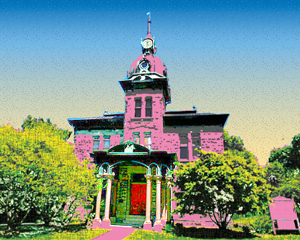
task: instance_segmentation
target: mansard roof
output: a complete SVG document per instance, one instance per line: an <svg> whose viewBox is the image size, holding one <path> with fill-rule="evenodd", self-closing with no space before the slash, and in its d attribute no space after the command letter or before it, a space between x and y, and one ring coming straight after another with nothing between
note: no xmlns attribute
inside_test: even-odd
<svg viewBox="0 0 300 240"><path fill-rule="evenodd" d="M167 111L163 116L163 122L165 127L169 127L192 126L202 126L200 125L209 126L220 126L224 127L226 124L229 114L223 114L203 113L199 113L198 114L196 110L190 110L186 111Z"/></svg>
<svg viewBox="0 0 300 240"><path fill-rule="evenodd" d="M69 118L68 120L69 124L73 126L76 130L80 130L89 129L89 130L96 129L123 129L124 123L124 113L107 113L102 116L96 117L75 118Z"/></svg>

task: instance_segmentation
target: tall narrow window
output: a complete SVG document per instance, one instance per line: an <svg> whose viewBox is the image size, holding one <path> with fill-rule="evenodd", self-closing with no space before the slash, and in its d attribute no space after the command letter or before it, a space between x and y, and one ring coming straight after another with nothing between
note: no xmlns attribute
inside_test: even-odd
<svg viewBox="0 0 300 240"><path fill-rule="evenodd" d="M145 132L144 135L144 146L150 150L151 150L151 132Z"/></svg>
<svg viewBox="0 0 300 240"><path fill-rule="evenodd" d="M133 142L137 144L140 144L140 133L138 132L133 132Z"/></svg>
<svg viewBox="0 0 300 240"><path fill-rule="evenodd" d="M188 159L188 141L187 134L183 134L185 135L180 135L180 158L183 159Z"/></svg>
<svg viewBox="0 0 300 240"><path fill-rule="evenodd" d="M146 98L146 117L152 117L152 98Z"/></svg>
<svg viewBox="0 0 300 240"><path fill-rule="evenodd" d="M103 150L104 149L109 149L110 147L110 136L104 136L104 140L103 138L104 142Z"/></svg>
<svg viewBox="0 0 300 240"><path fill-rule="evenodd" d="M142 103L141 98L137 98L136 100L135 98L135 117L141 117L141 109Z"/></svg>
<svg viewBox="0 0 300 240"><path fill-rule="evenodd" d="M98 151L99 151L100 141L100 136L93 136L93 152Z"/></svg>
<svg viewBox="0 0 300 240"><path fill-rule="evenodd" d="M201 148L200 135L199 133L197 134L192 134L192 142L193 156L196 157L197 157L198 151L195 150L197 147L199 151Z"/></svg>

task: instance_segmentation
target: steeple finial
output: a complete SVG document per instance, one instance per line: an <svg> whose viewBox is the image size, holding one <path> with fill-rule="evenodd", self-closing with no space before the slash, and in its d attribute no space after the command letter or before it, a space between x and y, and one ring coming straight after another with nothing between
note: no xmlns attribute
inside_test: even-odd
<svg viewBox="0 0 300 240"><path fill-rule="evenodd" d="M147 14L148 16L149 14L148 25L148 30L147 35L150 34L150 30L151 20L151 15L149 11Z"/></svg>

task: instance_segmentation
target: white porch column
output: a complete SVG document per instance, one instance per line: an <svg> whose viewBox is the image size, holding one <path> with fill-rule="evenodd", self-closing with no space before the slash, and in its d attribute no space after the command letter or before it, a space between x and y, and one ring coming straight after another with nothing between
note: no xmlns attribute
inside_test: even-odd
<svg viewBox="0 0 300 240"><path fill-rule="evenodd" d="M97 197L96 209L96 213L95 220L99 221L100 223L101 221L100 217L101 201L102 189L103 188L99 189Z"/></svg>
<svg viewBox="0 0 300 240"><path fill-rule="evenodd" d="M102 228L101 227L100 210L101 208L101 202L102 188L98 190L96 206L96 214L95 218L92 222L91 230L92 229ZM102 175L99 177L103 179L103 176Z"/></svg>
<svg viewBox="0 0 300 240"><path fill-rule="evenodd" d="M160 225L161 223L161 215L160 217L161 213L161 182L162 176L158 175L154 177L156 180L156 218L155 225Z"/></svg>
<svg viewBox="0 0 300 240"><path fill-rule="evenodd" d="M167 183L167 204L166 217L167 221L170 221L171 213L171 208L170 210L171 202L170 191L171 185L170 180L173 178L169 177L164 178L166 179Z"/></svg>
<svg viewBox="0 0 300 240"><path fill-rule="evenodd" d="M167 182L165 179L164 189L163 187L164 194L163 205L162 219L161 220L163 226L165 226L167 220L167 216L166 212L167 206L166 206L168 201L167 196L167 192L166 190L167 186Z"/></svg>
<svg viewBox="0 0 300 240"><path fill-rule="evenodd" d="M145 177L147 181L147 187L146 204L146 219L144 223L144 229L148 230L152 230L151 222L150 218L151 210L151 183L152 175L145 175Z"/></svg>
<svg viewBox="0 0 300 240"><path fill-rule="evenodd" d="M162 214L162 218L161 221L166 221L166 205L164 205Z"/></svg>
<svg viewBox="0 0 300 240"><path fill-rule="evenodd" d="M107 184L108 184L106 194L105 211L105 216L103 220L102 226L105 227L109 227L110 225L110 220L109 216L110 208L111 189L112 185L112 180L114 176L114 173L110 175L106 175L107 179L108 177Z"/></svg>

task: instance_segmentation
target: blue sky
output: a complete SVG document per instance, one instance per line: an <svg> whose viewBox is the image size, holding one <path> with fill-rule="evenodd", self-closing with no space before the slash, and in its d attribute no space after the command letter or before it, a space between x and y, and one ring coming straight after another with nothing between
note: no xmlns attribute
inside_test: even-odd
<svg viewBox="0 0 300 240"><path fill-rule="evenodd" d="M140 39L146 37L147 25L147 12L151 12L151 32L157 42L157 56L166 64L172 92L172 103L168 106L167 110L184 110L196 105L199 112L230 113L226 128L230 134L239 136L244 140L246 147L256 155L261 163L266 162L271 149L290 143L293 136L300 132L299 92L300 88L299 57L300 1L117 1L119 2L88 1L0 1L0 23L1 93L0 124L10 123L16 128L20 128L23 121L29 114L35 117L49 118L60 127L72 130L67 121L71 117L89 117L102 115L105 109L111 112L124 112L124 94L117 81L124 79L131 64L141 53Z"/></svg>

